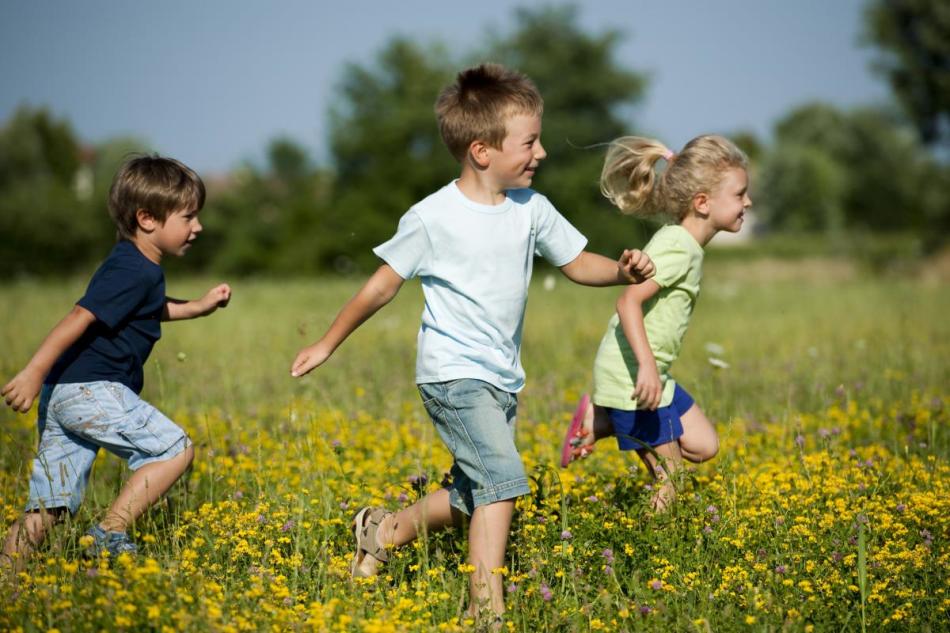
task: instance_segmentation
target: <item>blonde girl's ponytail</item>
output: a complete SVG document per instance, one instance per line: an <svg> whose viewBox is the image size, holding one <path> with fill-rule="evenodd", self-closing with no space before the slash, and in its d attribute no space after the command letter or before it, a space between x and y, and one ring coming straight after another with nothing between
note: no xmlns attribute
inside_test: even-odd
<svg viewBox="0 0 950 633"><path fill-rule="evenodd" d="M633 136L625 136L614 140L609 144L600 180L601 193L624 214L645 217L661 213L663 210L656 199L656 185L657 181L656 164L661 159L669 160L673 153L663 144L655 140Z"/></svg>
<svg viewBox="0 0 950 633"><path fill-rule="evenodd" d="M610 143L601 177L601 191L622 213L646 217L654 215L666 215L680 223L690 212L694 197L699 193L711 193L720 183L727 170L734 168L748 169L748 158L732 141L717 135L700 135L691 140L676 155L658 141L633 136L621 137ZM661 159L666 161L666 168L659 174L656 170L656 164Z"/></svg>

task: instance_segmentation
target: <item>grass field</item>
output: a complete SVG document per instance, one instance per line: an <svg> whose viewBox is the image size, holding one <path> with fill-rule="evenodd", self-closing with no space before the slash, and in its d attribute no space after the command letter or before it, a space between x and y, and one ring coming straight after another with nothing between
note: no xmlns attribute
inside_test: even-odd
<svg viewBox="0 0 950 633"><path fill-rule="evenodd" d="M541 270L531 291L522 354L529 382L519 399L519 440L534 492L518 502L506 569L508 629L515 631L813 631L946 630L950 605L950 441L950 295L944 282L872 278L833 261L785 262L712 261L675 374L719 426L721 455L691 472L671 513L655 516L648 510L649 480L639 464L604 441L592 458L563 471L554 466L560 439L576 400L589 387L591 362L616 298L616 290L574 287L561 277L546 291ZM377 580L351 581L347 572L352 546L347 524L355 509L370 503L397 508L436 488L451 463L425 415L412 381L421 292L414 283L351 338L323 368L296 382L288 374L295 351L321 334L357 281L236 281L231 306L207 319L168 325L146 368L145 397L186 428L198 447L194 470L169 498L140 521L134 535L144 552L136 559L85 561L79 537L109 502L128 472L114 456L100 456L82 510L56 533L22 576L3 582L0 630L65 631L462 630L469 570L460 535L449 530L399 551ZM5 382L23 365L47 332L81 294L85 280L58 283L20 282L0 286L0 374ZM0 509L6 526L16 518L25 499L30 460L36 442L34 416L0 412ZM169 295L192 296L218 280L168 280ZM710 355L729 363L723 370L708 362Z"/></svg>

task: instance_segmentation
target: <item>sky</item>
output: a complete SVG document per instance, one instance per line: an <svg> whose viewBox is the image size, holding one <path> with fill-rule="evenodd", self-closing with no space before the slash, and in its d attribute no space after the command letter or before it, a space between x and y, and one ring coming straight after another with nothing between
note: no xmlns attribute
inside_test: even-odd
<svg viewBox="0 0 950 633"><path fill-rule="evenodd" d="M151 149L180 159L201 172L224 172L246 161L260 161L269 140L286 135L308 148L318 162L326 161L327 111L338 96L337 87L348 62L371 66L383 46L397 34L422 43L441 41L463 54L478 48L490 34L510 34L516 7L537 5L520 0L481 0L477 2L350 0L346 2L219 0L108 1L0 0L0 126L22 104L47 107L55 116L69 121L82 141L93 144L119 136L134 136L146 141ZM643 1L639 0L591 0L577 3L579 24L591 34L617 29L624 36L616 50L617 64L650 76L644 100L628 114L635 129L677 148L699 133L750 130L767 139L775 122L796 106L818 99L845 108L889 102L887 84L870 70L875 50L861 44L864 0L716 0Z"/></svg>

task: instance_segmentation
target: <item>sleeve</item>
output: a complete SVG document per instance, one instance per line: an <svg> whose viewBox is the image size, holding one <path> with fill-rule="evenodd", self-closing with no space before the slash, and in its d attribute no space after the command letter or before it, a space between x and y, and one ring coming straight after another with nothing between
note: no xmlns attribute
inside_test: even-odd
<svg viewBox="0 0 950 633"><path fill-rule="evenodd" d="M690 267L690 255L685 247L674 240L663 238L657 238L650 241L643 249L646 254L650 256L655 265L656 273L652 279L662 288L670 287L684 278Z"/></svg>
<svg viewBox="0 0 950 633"><path fill-rule="evenodd" d="M532 209L535 219L536 237L535 252L556 267L564 266L577 258L584 249L587 243L587 239L559 213L546 197L539 194L535 196L537 202Z"/></svg>
<svg viewBox="0 0 950 633"><path fill-rule="evenodd" d="M410 210L400 219L396 234L388 241L374 248L373 252L387 263L401 277L405 280L428 273L432 250L429 236L421 219L415 211Z"/></svg>
<svg viewBox="0 0 950 633"><path fill-rule="evenodd" d="M121 267L106 261L94 274L84 295L76 304L93 313L98 320L113 330L129 316L135 313L136 309L145 301L149 293L150 285L140 268Z"/></svg>

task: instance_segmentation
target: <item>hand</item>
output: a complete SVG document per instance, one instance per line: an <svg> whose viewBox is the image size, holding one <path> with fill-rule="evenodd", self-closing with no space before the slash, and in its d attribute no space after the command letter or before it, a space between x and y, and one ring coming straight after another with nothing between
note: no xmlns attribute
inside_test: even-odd
<svg viewBox="0 0 950 633"><path fill-rule="evenodd" d="M29 411L42 386L43 377L26 368L19 373L8 383L3 388L1 392L7 405L17 412L24 413Z"/></svg>
<svg viewBox="0 0 950 633"><path fill-rule="evenodd" d="M645 253L637 249L630 250L625 248L618 261L618 266L620 274L628 283L640 283L654 276L655 272L655 267L649 256Z"/></svg>
<svg viewBox="0 0 950 633"><path fill-rule="evenodd" d="M657 410L662 397L663 386L660 380L655 366L649 366L641 365L638 371L636 385L632 398L637 400L639 409Z"/></svg>
<svg viewBox="0 0 950 633"><path fill-rule="evenodd" d="M324 363L332 353L318 342L301 350L297 355L292 365L291 374L294 377L299 377L308 373L313 369Z"/></svg>
<svg viewBox="0 0 950 633"><path fill-rule="evenodd" d="M207 292L199 301L202 309L201 314L203 316L209 315L219 308L223 308L227 306L231 297L231 290L228 284L224 283L216 286Z"/></svg>

